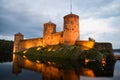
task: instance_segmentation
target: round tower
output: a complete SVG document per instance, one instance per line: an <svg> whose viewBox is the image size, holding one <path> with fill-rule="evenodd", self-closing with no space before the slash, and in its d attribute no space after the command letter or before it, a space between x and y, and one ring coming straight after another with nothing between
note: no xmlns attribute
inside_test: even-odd
<svg viewBox="0 0 120 80"><path fill-rule="evenodd" d="M55 24L50 21L50 22L44 24L44 31L43 35L46 36L44 35L48 35L56 32L56 24Z"/></svg>
<svg viewBox="0 0 120 80"><path fill-rule="evenodd" d="M15 52L19 51L19 49L20 45L19 45L21 40L23 40L24 36L19 32L18 34L17 32L14 36L14 47L13 52Z"/></svg>
<svg viewBox="0 0 120 80"><path fill-rule="evenodd" d="M74 45L77 39L78 41L79 39L79 16L71 13L72 14L69 14L65 16L64 17L64 27L63 31L64 29L63 36L63 40L65 45Z"/></svg>

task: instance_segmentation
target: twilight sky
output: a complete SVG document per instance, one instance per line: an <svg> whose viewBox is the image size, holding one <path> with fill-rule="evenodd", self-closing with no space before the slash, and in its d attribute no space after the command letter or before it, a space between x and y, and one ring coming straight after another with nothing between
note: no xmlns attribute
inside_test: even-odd
<svg viewBox="0 0 120 80"><path fill-rule="evenodd" d="M57 24L57 31L62 31L63 29L63 16L64 16L70 13L70 0L0 0L0 39L4 39L13 40L14 38L14 34L18 32L22 32L20 33L24 34L25 38L30 38L41 37L43 34L43 24L49 21L51 21ZM109 42L113 43L113 48L120 48L120 0L72 0L73 8L72 12L75 14L79 15L80 19L79 21L80 23L80 39L83 40L88 40L88 37L92 37L93 38L98 42Z"/></svg>

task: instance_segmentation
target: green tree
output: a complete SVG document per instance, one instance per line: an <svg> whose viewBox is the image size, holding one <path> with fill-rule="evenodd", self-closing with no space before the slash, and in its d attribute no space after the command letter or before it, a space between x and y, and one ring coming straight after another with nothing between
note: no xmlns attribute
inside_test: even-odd
<svg viewBox="0 0 120 80"><path fill-rule="evenodd" d="M13 45L13 41L5 40L0 40L0 62L9 61L13 60L12 59Z"/></svg>

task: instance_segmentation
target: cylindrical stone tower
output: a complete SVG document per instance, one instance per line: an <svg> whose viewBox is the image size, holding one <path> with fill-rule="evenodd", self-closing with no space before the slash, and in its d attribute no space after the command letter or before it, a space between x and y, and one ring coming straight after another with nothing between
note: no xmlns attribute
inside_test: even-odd
<svg viewBox="0 0 120 80"><path fill-rule="evenodd" d="M55 24L50 21L50 22L44 24L44 31L43 35L46 36L44 35L48 35L56 32L56 24Z"/></svg>
<svg viewBox="0 0 120 80"><path fill-rule="evenodd" d="M65 45L74 45L77 39L78 41L79 39L79 16L71 13L72 14L67 14L69 15L64 16L64 26L63 39Z"/></svg>
<svg viewBox="0 0 120 80"><path fill-rule="evenodd" d="M14 36L14 47L13 52L15 52L19 51L20 45L19 45L21 40L23 40L24 36L19 32L20 33L16 33Z"/></svg>

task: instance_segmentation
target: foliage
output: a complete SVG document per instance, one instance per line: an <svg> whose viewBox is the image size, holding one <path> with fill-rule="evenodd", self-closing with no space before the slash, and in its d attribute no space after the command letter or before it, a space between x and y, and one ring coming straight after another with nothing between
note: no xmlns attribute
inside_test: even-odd
<svg viewBox="0 0 120 80"><path fill-rule="evenodd" d="M7 61L11 61L12 59L13 45L13 41L4 40L0 40L0 62Z"/></svg>
<svg viewBox="0 0 120 80"><path fill-rule="evenodd" d="M89 41L95 42L95 39L94 39L90 37L89 38L88 37Z"/></svg>
<svg viewBox="0 0 120 80"><path fill-rule="evenodd" d="M109 53L108 53L104 51L105 52L100 52L97 50L93 48L94 49L86 50L82 50L81 46L76 45L72 46L58 45L54 45L45 47L40 46L36 47L28 49L28 50L21 51L15 54L17 54L23 56L25 56L29 59L33 61L39 60L43 61L47 60L46 61L52 60L51 61L58 58L67 59L74 59L83 60L87 58L87 59L96 60L102 60L103 58L106 59L106 58Z"/></svg>
<svg viewBox="0 0 120 80"><path fill-rule="evenodd" d="M89 49L91 50L86 50L82 52L79 56L80 59L85 59L98 60L102 60L100 59L105 58L105 55L98 51L94 49Z"/></svg>

